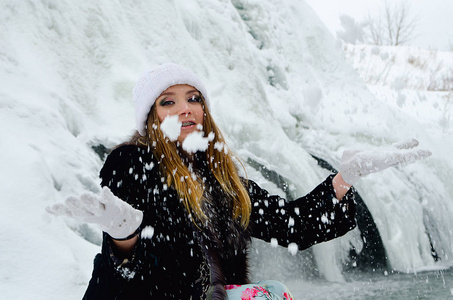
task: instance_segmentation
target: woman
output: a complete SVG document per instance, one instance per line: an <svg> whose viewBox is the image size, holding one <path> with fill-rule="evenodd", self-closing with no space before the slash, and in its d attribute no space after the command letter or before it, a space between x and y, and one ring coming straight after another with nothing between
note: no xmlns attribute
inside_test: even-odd
<svg viewBox="0 0 453 300"><path fill-rule="evenodd" d="M52 206L47 210L58 215L63 214L100 225L104 233L102 252L95 257L93 275L83 299L224 299L228 298L258 299L272 296L276 299L290 299L290 294L283 284L273 281L251 284L247 266L247 254L252 236L268 242L272 240L285 247L293 243L301 250L316 244L343 235L355 227L355 207L350 187L361 177L399 163L425 157L431 154L427 151L406 150L417 145L415 140L400 144L395 148L387 148L369 152L347 152L342 162L340 173L330 176L306 196L290 202L276 196L271 196L254 182L240 177L233 158L209 111L209 98L203 83L190 70L175 64L165 64L146 72L138 81L133 92L138 132L132 140L115 148L108 157L100 173L103 189L101 195L88 194L68 198L65 203ZM184 144L195 134L203 135L206 144L203 150L191 151ZM172 120L173 126L163 126Z"/></svg>

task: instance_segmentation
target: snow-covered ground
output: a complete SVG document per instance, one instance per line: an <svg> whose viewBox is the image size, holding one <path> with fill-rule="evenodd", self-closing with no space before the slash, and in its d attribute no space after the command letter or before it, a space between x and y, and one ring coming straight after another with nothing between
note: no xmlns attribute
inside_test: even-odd
<svg viewBox="0 0 453 300"><path fill-rule="evenodd" d="M304 195L327 175L310 155L316 155L337 168L343 150L350 147L378 146L414 137L434 153L431 158L413 165L390 169L363 179L357 187L373 217L383 241L391 270L406 272L447 268L453 264L453 182L452 93L440 88L443 78L451 78L453 53L404 48L378 48L362 46L344 46L332 37L310 7L303 1L210 0L178 1L106 1L33 0L0 3L0 183L0 240L0 289L5 299L80 299L90 278L93 257L99 250L100 233L97 227L47 215L44 208L72 194L99 190L98 172L103 161L93 148L102 145L108 148L125 140L133 132L134 124L131 90L140 73L149 67L171 61L191 67L206 83L212 104L212 112L232 148L245 161L255 161L290 181L290 195ZM268 265L254 265L255 270L267 270L267 278L300 283L301 288L295 291L296 296L305 294L306 278L318 277L333 282L344 281L342 269L352 244L359 248L362 243L357 230L342 238L293 255L285 249L270 247L257 241L257 256L279 257L278 264L268 258ZM284 195L283 191L248 164L248 175L270 191ZM440 260L435 262L431 254L430 240Z"/></svg>

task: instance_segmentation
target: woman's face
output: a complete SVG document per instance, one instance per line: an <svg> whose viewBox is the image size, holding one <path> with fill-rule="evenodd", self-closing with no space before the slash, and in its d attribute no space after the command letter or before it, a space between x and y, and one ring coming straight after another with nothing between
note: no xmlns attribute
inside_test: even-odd
<svg viewBox="0 0 453 300"><path fill-rule="evenodd" d="M203 121L204 113L201 101L202 101L200 94L195 88L189 85L181 85L172 86L165 90L156 100L156 111L160 122L162 123L164 119L168 116L178 115L181 123L181 132L177 140L182 143L187 136L189 134L197 130L197 124L203 125Z"/></svg>

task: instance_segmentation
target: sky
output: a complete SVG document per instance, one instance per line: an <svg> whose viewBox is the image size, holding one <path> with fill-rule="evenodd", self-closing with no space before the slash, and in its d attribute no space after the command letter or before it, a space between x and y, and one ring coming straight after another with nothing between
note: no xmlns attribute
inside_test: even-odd
<svg viewBox="0 0 453 300"><path fill-rule="evenodd" d="M416 38L411 42L411 46L433 49L444 50L452 50L453 46L453 33L450 28L453 28L453 0L410 0L411 16L418 16L419 22L416 30L418 34ZM363 20L369 14L374 15L384 6L385 0L345 0L341 1L333 0L305 0L309 3L332 33L341 29L339 15L346 14L359 21ZM392 0L392 2L401 2L405 0Z"/></svg>

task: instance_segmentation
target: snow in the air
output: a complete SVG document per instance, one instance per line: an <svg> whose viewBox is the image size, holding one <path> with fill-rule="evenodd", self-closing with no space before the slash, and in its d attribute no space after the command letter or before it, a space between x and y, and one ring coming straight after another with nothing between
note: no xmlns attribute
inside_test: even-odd
<svg viewBox="0 0 453 300"><path fill-rule="evenodd" d="M153 237L154 233L154 228L151 226L147 226L142 229L140 236L143 239L151 239Z"/></svg>
<svg viewBox="0 0 453 300"><path fill-rule="evenodd" d="M214 133L210 132L207 137L204 137L204 132L202 131L195 131L186 136L182 144L182 148L187 152L190 153L194 153L198 151L203 151L207 150L208 146L208 143L214 139Z"/></svg>
<svg viewBox="0 0 453 300"><path fill-rule="evenodd" d="M171 116L167 116L162 122L160 126L160 128L165 136L169 138L170 141L176 141L178 138L181 132L181 128L182 124L179 120L179 116L178 115L175 115Z"/></svg>

